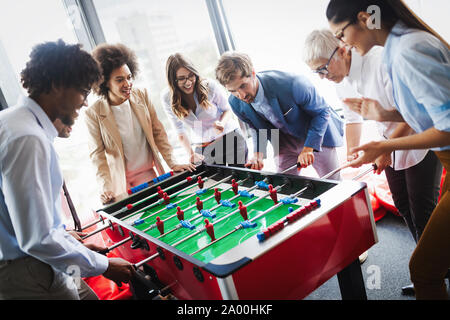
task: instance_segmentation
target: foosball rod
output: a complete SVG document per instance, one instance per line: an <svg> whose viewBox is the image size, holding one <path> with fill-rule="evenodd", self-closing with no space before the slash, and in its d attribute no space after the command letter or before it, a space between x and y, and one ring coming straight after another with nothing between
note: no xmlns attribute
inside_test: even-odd
<svg viewBox="0 0 450 320"><path fill-rule="evenodd" d="M100 219L90 223L87 225L81 228L81 230L87 229L88 228L103 221L103 218L100 218ZM179 182L163 190L163 192L166 192L186 182L187 179ZM130 206L130 204L112 213L112 215L119 214L127 211ZM142 202L150 199L156 196L158 194L154 194L150 196L140 200L138 202L131 204L131 206L134 206ZM194 175L190 177L192 180L201 175L202 174L206 173L206 171L201 172L201 173ZM194 184L190 186L189 186L182 190L183 192L191 188L197 186Z"/></svg>
<svg viewBox="0 0 450 320"><path fill-rule="evenodd" d="M209 187L207 188L213 188L218 185L225 182L233 177L232 175L229 176L217 182ZM163 208L158 211L148 216L143 218L138 220L144 221L147 219L160 213L167 209L168 208ZM193 196L195 196L195 194L191 194L178 202L182 202L192 197ZM140 209L138 213L146 210L151 209L146 207L141 209ZM136 215L137 213L134 213L130 216L126 217L126 219L129 219L131 217Z"/></svg>
<svg viewBox="0 0 450 320"><path fill-rule="evenodd" d="M179 225L178 226L163 234L162 234L156 238L158 239L178 230L183 226ZM188 220L189 223L201 217L202 215L203 214L198 214ZM239 194L236 195L231 198L227 200L230 201L231 201L235 199L241 195ZM257 186L257 185L254 186L246 190L247 191L251 191L258 187ZM267 179L267 178L263 180L264 181L268 180ZM244 181L248 179L247 177ZM194 205L192 207L196 205L194 203Z"/></svg>
<svg viewBox="0 0 450 320"><path fill-rule="evenodd" d="M107 248L105 251L107 253L133 239L132 238L131 236L128 237L122 240ZM153 224L147 228L142 231L146 232L156 228L156 224ZM243 183L251 177L247 177L246 179L235 182L239 185ZM164 222L172 218L177 216L177 214L175 214L163 220L162 221ZM196 206L195 204L187 208L183 210L188 210ZM211 196L203 200L206 201L215 196L211 194ZM222 191L227 191L233 187L231 186L227 188ZM168 232L168 233L172 231L178 230L179 229L174 229Z"/></svg>
<svg viewBox="0 0 450 320"><path fill-rule="evenodd" d="M220 240L226 237L243 228L243 227L240 223L238 226L234 227L234 229L217 239L211 242L207 245L205 247L201 248L193 253L189 254L192 256L202 251ZM278 202L277 204L260 213L254 217L248 220L249 222L253 222L261 217L285 204L281 202ZM291 195L291 197L297 197L308 189L311 186L306 186L294 194ZM212 224L214 224L220 221L218 219L217 221ZM250 203L246 205L248 206L252 203ZM200 232L204 230L199 230Z"/></svg>
<svg viewBox="0 0 450 320"><path fill-rule="evenodd" d="M326 179L342 170L343 169L347 167L347 164L343 164L343 165L337 168L320 178L321 179ZM296 168L300 168L301 167L300 163L296 163L296 164L288 168L281 172L283 174L291 170Z"/></svg>
<svg viewBox="0 0 450 320"><path fill-rule="evenodd" d="M143 232L147 232L148 231L156 228L156 224L153 224L147 228L143 230ZM176 213L160 221L165 222L175 217L177 217L177 214ZM184 209L181 210L186 211L187 211L195 207L196 207L196 203L195 203L190 206ZM246 179L237 181L236 183L239 185L243 183L250 178L248 176ZM216 196L214 194L204 199L203 202L207 201ZM222 192L224 192L229 190L233 187L231 186L227 188L222 190ZM196 216L199 217L200 215ZM166 235L167 233L163 234ZM189 220L188 220L189 222L191 221Z"/></svg>
<svg viewBox="0 0 450 320"><path fill-rule="evenodd" d="M119 212L114 213L116 214L128 211L126 210L131 210L134 206L138 205L158 195L159 194L153 194L130 205L130 204L124 207ZM164 199L161 199L151 204L146 207L141 209L126 217L126 219L128 219L142 212L142 211L150 209L163 203L164 203ZM180 194L189 190L197 186L195 183L175 193L170 195L171 197L175 197ZM186 182L187 179L181 181L174 185L164 190L160 190L163 192L169 191L169 190L174 188ZM193 180L198 177L202 174L207 172L205 171L201 173L200 174L191 176L191 180ZM218 174L218 172L210 177L206 177L204 181L205 182L207 181Z"/></svg>
<svg viewBox="0 0 450 320"><path fill-rule="evenodd" d="M171 245L171 246L175 247L180 244L186 241L207 229L204 226L203 228L188 236ZM239 209L237 209L210 224L214 225L229 217L237 212L239 212ZM248 206L262 199L270 196L270 192L266 195L257 197L257 198L249 202L246 206ZM278 191L288 184L289 183L285 183L285 184L275 187L274 190ZM301 190L308 188L306 187Z"/></svg>

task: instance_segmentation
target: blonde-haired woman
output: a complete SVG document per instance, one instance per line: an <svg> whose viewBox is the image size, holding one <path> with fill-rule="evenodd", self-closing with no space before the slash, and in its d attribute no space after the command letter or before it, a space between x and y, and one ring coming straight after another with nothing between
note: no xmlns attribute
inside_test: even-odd
<svg viewBox="0 0 450 320"><path fill-rule="evenodd" d="M237 121L232 116L232 112L228 102L228 97L224 89L213 80L202 78L199 73L190 61L180 53L175 53L168 58L166 66L166 73L168 84L161 97L163 105L177 132L180 143L188 153L192 162L204 161L209 164L227 164L231 166L243 167L246 162L248 153L245 139L242 134ZM193 135L189 135L186 129L190 129Z"/></svg>

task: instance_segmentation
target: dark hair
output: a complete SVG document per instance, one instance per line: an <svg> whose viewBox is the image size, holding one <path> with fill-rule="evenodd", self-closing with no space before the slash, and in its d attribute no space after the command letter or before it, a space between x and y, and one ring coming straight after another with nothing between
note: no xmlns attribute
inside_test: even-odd
<svg viewBox="0 0 450 320"><path fill-rule="evenodd" d="M122 44L101 44L94 49L92 54L101 66L103 78L94 88L95 93L108 99L108 94L109 90L107 84L110 79L111 73L116 69L121 67L126 64L130 70L133 78L135 78L139 70L136 54L126 46Z"/></svg>
<svg viewBox="0 0 450 320"><path fill-rule="evenodd" d="M380 8L382 24L383 27L389 30L395 25L398 20L402 21L407 27L422 30L430 33L439 39L448 47L447 42L436 32L423 21L401 0L331 0L328 5L326 12L327 20L335 24L341 23L345 21L352 22L356 22L358 13L363 11L366 12L368 7L372 5L376 5Z"/></svg>
<svg viewBox="0 0 450 320"><path fill-rule="evenodd" d="M210 103L208 99L208 88L205 84L205 80L201 78L199 73L190 61L180 53L176 53L169 56L166 65L166 75L170 90L172 103L171 106L172 110L177 117L181 119L187 116L189 112L188 111L187 103L184 101L182 93L177 84L176 79L176 73L180 68L184 67L195 75L196 79L194 90L197 94L199 104L205 109L209 107Z"/></svg>
<svg viewBox="0 0 450 320"><path fill-rule="evenodd" d="M27 90L30 97L35 98L44 93L49 93L52 87L63 87L67 88L72 87L78 89L89 89L97 82L101 79L101 74L100 69L97 63L89 53L81 49L82 45L78 44L69 45L60 39L55 42L48 42L36 45L32 50L30 54L30 59L21 73L21 80L23 87Z"/></svg>

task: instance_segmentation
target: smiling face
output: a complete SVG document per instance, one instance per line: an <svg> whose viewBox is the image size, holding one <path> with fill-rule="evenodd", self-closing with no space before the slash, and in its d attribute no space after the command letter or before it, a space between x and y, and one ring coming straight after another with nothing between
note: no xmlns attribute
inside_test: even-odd
<svg viewBox="0 0 450 320"><path fill-rule="evenodd" d="M132 86L133 86L133 76L127 64L115 69L111 73L110 78L107 84L109 90L108 95L110 102L114 105L119 105L121 104L130 98Z"/></svg>
<svg viewBox="0 0 450 320"><path fill-rule="evenodd" d="M355 48L358 53L362 56L366 54L376 43L374 36L374 30L369 29L366 24L370 22L370 15L365 12L360 12L355 22L346 21L338 23L329 22L330 29L337 38L347 45Z"/></svg>
<svg viewBox="0 0 450 320"><path fill-rule="evenodd" d="M253 102L257 94L258 90L258 83L255 72L253 71L251 76L245 77L237 77L225 85L226 89L233 95L239 99L249 104Z"/></svg>
<svg viewBox="0 0 450 320"><path fill-rule="evenodd" d="M194 72L193 72L189 70L184 67L181 67L177 70L176 75L176 79L175 79L177 86L184 94L188 95L193 94L195 88L196 80L197 82L197 77Z"/></svg>
<svg viewBox="0 0 450 320"><path fill-rule="evenodd" d="M58 97L57 108L58 108L56 117L60 119L63 124L69 127L73 125L77 117L78 117L79 111L83 106L87 106L87 97L90 91L86 89L87 90L76 89L71 87L69 88L62 88L58 89L59 93L57 97Z"/></svg>

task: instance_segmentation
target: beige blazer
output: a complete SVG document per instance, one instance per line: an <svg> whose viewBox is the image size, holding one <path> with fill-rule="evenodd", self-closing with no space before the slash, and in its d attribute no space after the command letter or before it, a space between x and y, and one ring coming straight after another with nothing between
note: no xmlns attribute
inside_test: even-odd
<svg viewBox="0 0 450 320"><path fill-rule="evenodd" d="M89 133L89 143L90 157L97 170L96 174L103 191L112 191L116 196L126 192L125 158L121 138L116 123L114 115L106 99L102 97L86 110L86 122ZM168 165L171 169L175 164L172 157L172 148L168 141L166 132L162 124L157 117L154 107L148 96L147 90L143 89L132 89L131 95L129 100L131 107L137 118L144 132L154 157L154 165L159 175L165 174L158 153L159 151Z"/></svg>

